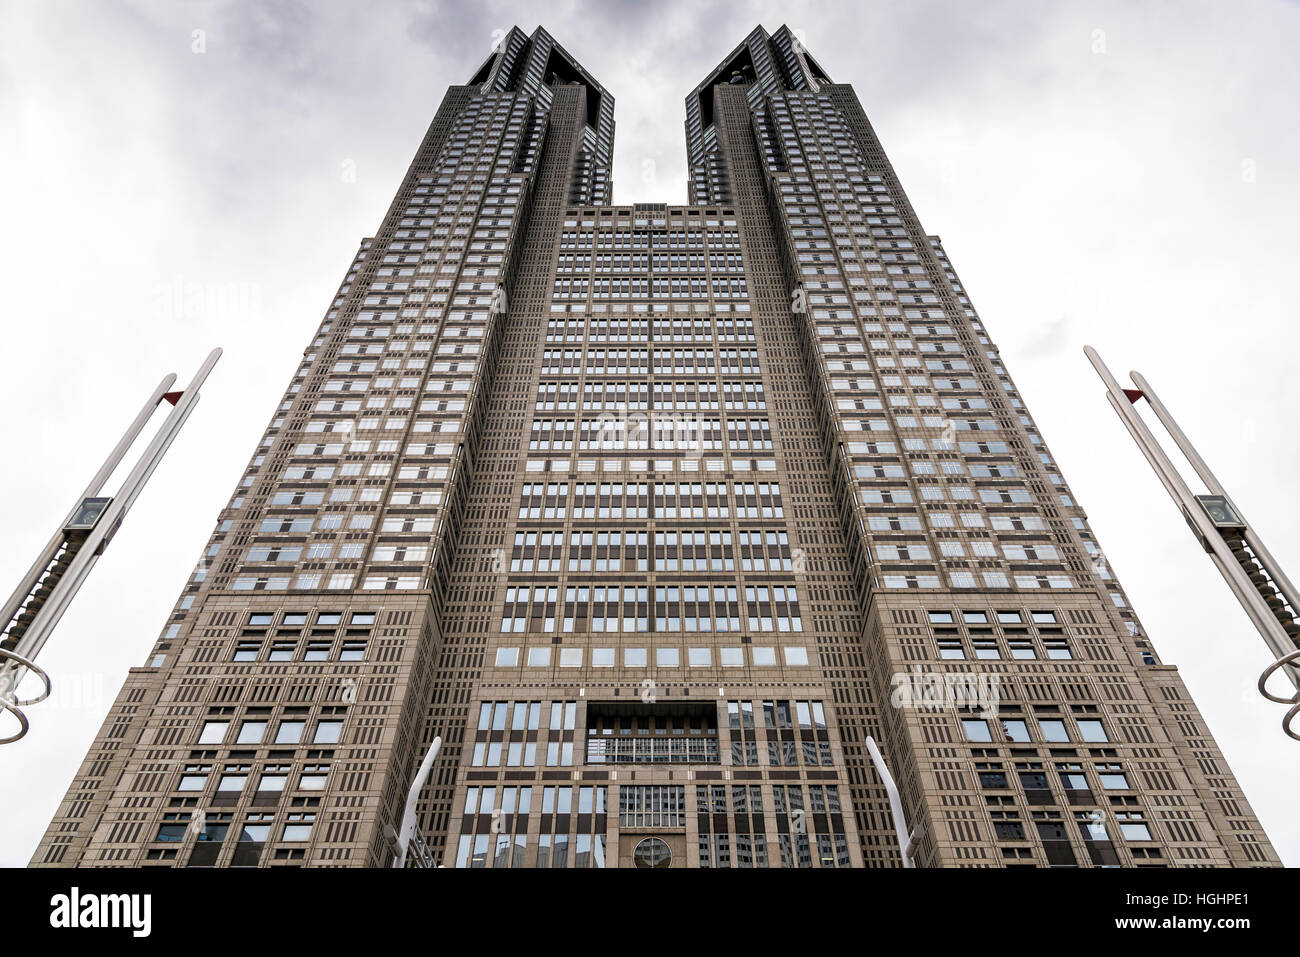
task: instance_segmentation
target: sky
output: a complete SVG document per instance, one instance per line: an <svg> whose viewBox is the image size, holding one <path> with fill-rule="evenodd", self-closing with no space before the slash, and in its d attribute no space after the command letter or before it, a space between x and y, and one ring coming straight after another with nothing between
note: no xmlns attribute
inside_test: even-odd
<svg viewBox="0 0 1300 957"><path fill-rule="evenodd" d="M185 383L213 345L226 349L196 410L39 659L55 680L52 698L28 709L33 729L21 743L0 747L0 865L25 865L131 666L142 665L362 239L376 228L448 85L466 82L510 26L545 26L616 98L614 202L685 202L684 97L757 24L792 27L835 82L852 83L924 224L944 245L1163 661L1179 670L1284 862L1300 865L1300 746L1279 729L1284 708L1262 700L1253 685L1271 656L1106 402L1081 348L1093 344L1121 377L1135 367L1147 377L1293 579L1300 573L1295 361L1300 294L1292 277L1300 252L1300 134L1293 94L1300 86L1300 5L1279 0L1148 2L717 2L342 3L88 2L0 0L0 282L6 293L0 439L11 452L0 471L0 589L12 589L157 381L171 370Z"/></svg>

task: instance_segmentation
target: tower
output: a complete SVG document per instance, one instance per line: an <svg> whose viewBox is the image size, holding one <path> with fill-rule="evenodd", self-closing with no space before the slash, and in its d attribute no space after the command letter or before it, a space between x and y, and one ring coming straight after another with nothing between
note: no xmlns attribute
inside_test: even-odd
<svg viewBox="0 0 1300 957"><path fill-rule="evenodd" d="M758 27L686 99L691 205L610 206L613 97L545 31L511 31L467 85L450 88L377 234L363 242L146 668L134 668L32 862L40 865L387 866L408 783L435 735L444 742L419 806L423 841L446 866L895 866L901 863L885 792L868 759L867 736L880 742L898 781L919 866L1276 865L1277 859L1174 669L1159 663L936 237L924 233L851 87L833 83L787 27L770 34Z"/></svg>

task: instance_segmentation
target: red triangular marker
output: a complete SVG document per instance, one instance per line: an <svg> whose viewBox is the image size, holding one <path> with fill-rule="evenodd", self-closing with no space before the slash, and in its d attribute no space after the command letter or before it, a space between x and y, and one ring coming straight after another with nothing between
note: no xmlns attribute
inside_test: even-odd
<svg viewBox="0 0 1300 957"><path fill-rule="evenodd" d="M176 391L164 393L163 398L167 400L171 405L176 406L184 391Z"/></svg>
<svg viewBox="0 0 1300 957"><path fill-rule="evenodd" d="M1140 390L1134 389L1122 389L1126 397L1127 397L1131 404L1135 404L1137 400L1144 397L1144 393Z"/></svg>

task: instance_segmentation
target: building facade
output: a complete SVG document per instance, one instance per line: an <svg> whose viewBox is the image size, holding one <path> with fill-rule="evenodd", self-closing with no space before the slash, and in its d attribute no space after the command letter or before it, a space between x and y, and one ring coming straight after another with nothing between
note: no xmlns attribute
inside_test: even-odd
<svg viewBox="0 0 1300 957"><path fill-rule="evenodd" d="M937 238L924 233L851 87L832 82L791 31L758 28L686 98L690 205L610 206L614 98L546 32L511 31L468 84L450 88L376 236L364 240L148 662L129 677L32 860L36 866L389 866L411 776L436 735L445 742L419 804L420 830L435 860L451 867L888 867L902 864L886 794L866 751L873 736L898 779L918 866L1260 866L1280 863L1174 668L1159 662Z"/></svg>

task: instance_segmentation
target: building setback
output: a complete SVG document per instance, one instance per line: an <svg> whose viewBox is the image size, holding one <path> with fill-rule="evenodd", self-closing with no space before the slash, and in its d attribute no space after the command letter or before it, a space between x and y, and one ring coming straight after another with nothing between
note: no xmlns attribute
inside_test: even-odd
<svg viewBox="0 0 1300 957"><path fill-rule="evenodd" d="M924 232L850 85L834 84L790 30L756 29L686 99L691 205L610 206L614 98L545 31L511 31L467 85L450 87L375 237L364 240L146 666L133 669L32 860L40 866L389 866L411 776L436 735L445 742L419 804L421 833L435 859L450 867L888 867L902 864L885 793L864 744L873 735L898 779L919 866L1260 866L1280 863L1175 669L1160 663L937 238Z"/></svg>

